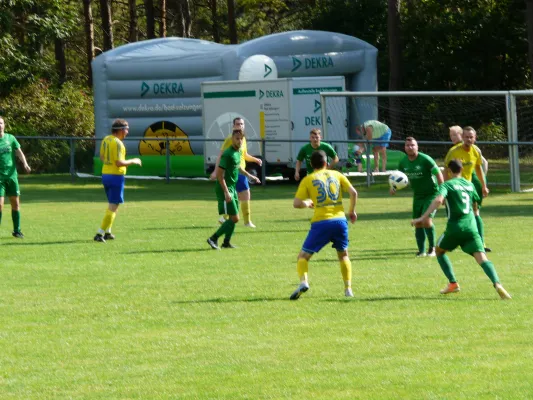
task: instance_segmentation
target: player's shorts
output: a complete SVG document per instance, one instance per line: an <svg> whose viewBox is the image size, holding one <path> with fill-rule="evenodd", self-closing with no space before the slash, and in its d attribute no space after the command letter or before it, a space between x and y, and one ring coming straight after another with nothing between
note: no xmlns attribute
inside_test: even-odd
<svg viewBox="0 0 533 400"><path fill-rule="evenodd" d="M485 252L483 242L478 232L471 229L467 230L463 230L458 227L456 228L447 226L446 230L439 238L437 242L437 246L448 251L452 251L459 246L461 247L462 251L470 255L476 252Z"/></svg>
<svg viewBox="0 0 533 400"><path fill-rule="evenodd" d="M239 193L250 189L248 178L244 175L240 174L238 176L238 180L236 184L236 189L237 193Z"/></svg>
<svg viewBox="0 0 533 400"><path fill-rule="evenodd" d="M17 175L6 178L0 178L0 197L6 197L20 196L20 190Z"/></svg>
<svg viewBox="0 0 533 400"><path fill-rule="evenodd" d="M412 218L415 219L421 217L435 198L436 194L423 198L413 198L412 214ZM436 214L437 210L434 210L429 216L430 218L434 218L435 214Z"/></svg>
<svg viewBox="0 0 533 400"><path fill-rule="evenodd" d="M472 183L476 190L476 191L480 198L480 202L478 204L479 207L481 207L483 201L483 197L482 186L480 179L477 176L475 172L472 175Z"/></svg>
<svg viewBox="0 0 533 400"><path fill-rule="evenodd" d="M374 146L379 146L387 148L389 147L389 142L391 138L392 134L390 127L382 136L374 140L379 140L380 142L375 143Z"/></svg>
<svg viewBox="0 0 533 400"><path fill-rule="evenodd" d="M349 242L348 233L348 223L346 218L336 218L312 223L309 233L302 246L302 250L310 254L318 253L325 245L332 241L332 247L339 252L345 251L348 247Z"/></svg>
<svg viewBox="0 0 533 400"><path fill-rule="evenodd" d="M124 203L124 195L125 177L124 175L106 174L102 174L102 181L106 194L109 204L120 204Z"/></svg>
<svg viewBox="0 0 533 400"><path fill-rule="evenodd" d="M230 191L232 199L230 202L226 202L222 189L217 186L215 191L217 196L218 206L218 211L219 215L227 214L228 215L239 215L239 206L238 195L236 191Z"/></svg>

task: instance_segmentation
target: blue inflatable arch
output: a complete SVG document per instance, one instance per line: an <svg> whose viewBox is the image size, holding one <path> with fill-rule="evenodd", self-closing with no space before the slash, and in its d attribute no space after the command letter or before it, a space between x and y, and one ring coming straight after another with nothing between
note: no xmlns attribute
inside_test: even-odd
<svg viewBox="0 0 533 400"><path fill-rule="evenodd" d="M377 91L377 49L369 44L354 37L330 32L301 30L269 35L237 45L225 45L197 39L170 38L156 39L125 45L104 53L95 58L92 64L94 88L96 138L102 138L109 134L112 121L116 118L126 118L130 125L130 136L148 136L160 129L174 132L178 135L202 137L201 83L207 81L237 80L242 63L250 56L258 54L268 55L276 64L279 78L344 75L346 79L346 89L352 91ZM163 154L164 147L143 148L142 142L126 141L128 154ZM190 148L177 153L202 155L204 145L200 142L190 142ZM375 115L363 115L364 111L356 115L352 109L350 118L352 125L368 119L375 119Z"/></svg>

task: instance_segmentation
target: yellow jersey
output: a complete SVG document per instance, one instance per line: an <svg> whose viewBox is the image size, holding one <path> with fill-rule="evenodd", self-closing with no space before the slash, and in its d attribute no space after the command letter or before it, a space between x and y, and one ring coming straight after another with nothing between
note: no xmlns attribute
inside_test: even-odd
<svg viewBox="0 0 533 400"><path fill-rule="evenodd" d="M122 141L113 135L107 135L102 141L100 148L100 155L103 160L102 174L119 175L126 175L127 166L122 166L120 167L116 166L116 160L125 160L126 152L125 147Z"/></svg>
<svg viewBox="0 0 533 400"><path fill-rule="evenodd" d="M311 220L313 222L346 217L344 211L342 200L342 192L348 192L351 185L348 179L342 173L332 170L322 169L314 172L304 178L301 182L296 193L296 198L303 200L312 199L314 206L314 214Z"/></svg>
<svg viewBox="0 0 533 400"><path fill-rule="evenodd" d="M449 150L444 161L446 169L449 162L454 159L457 159L461 161L463 165L462 177L468 180L468 181L472 181L472 176L475 171L475 168L477 165L482 166L482 155L480 149L476 145L472 145L468 152L463 147L463 143L458 143Z"/></svg>
<svg viewBox="0 0 533 400"><path fill-rule="evenodd" d="M243 139L242 144L240 149L241 159L240 166L242 169L246 169L246 161L244 156L247 152L247 145L246 140L243 136ZM221 150L222 152L232 146L232 134L230 134L225 140L222 145Z"/></svg>

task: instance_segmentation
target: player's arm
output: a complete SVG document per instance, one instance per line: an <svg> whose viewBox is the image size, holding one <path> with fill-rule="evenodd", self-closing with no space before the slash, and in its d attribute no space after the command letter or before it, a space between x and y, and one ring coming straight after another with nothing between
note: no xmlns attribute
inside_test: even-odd
<svg viewBox="0 0 533 400"><path fill-rule="evenodd" d="M239 173L254 181L257 183L261 183L260 179L257 177L251 174L243 168L241 167L239 167Z"/></svg>
<svg viewBox="0 0 533 400"><path fill-rule="evenodd" d="M358 194L355 188L350 184L348 191L350 197L349 216L351 222L354 223L357 219L357 214L355 209L358 197Z"/></svg>
<svg viewBox="0 0 533 400"><path fill-rule="evenodd" d="M424 222L428 220L431 213L436 210L439 206L443 204L444 200L444 196L440 194L435 198L421 217L412 220L411 223L412 226L420 225L424 225Z"/></svg>
<svg viewBox="0 0 533 400"><path fill-rule="evenodd" d="M248 152L247 151L244 155L245 160L249 162L253 162L259 165L260 166L262 166L262 160L259 158L257 158L248 154Z"/></svg>
<svg viewBox="0 0 533 400"><path fill-rule="evenodd" d="M216 170L216 176L219 183L223 191L225 199L226 202L230 202L232 198L231 199L231 194L230 194L226 183L224 179L225 172L225 168L221 166L218 166Z"/></svg>
<svg viewBox="0 0 533 400"><path fill-rule="evenodd" d="M31 171L31 169L26 160L25 156L20 148L17 148L15 152L20 161L22 162L24 170L27 172L25 173L30 173Z"/></svg>
<svg viewBox="0 0 533 400"><path fill-rule="evenodd" d="M333 169L335 166L339 161L339 159L336 153L335 153L334 157L331 157L332 159L328 166L326 167L329 169Z"/></svg>
<svg viewBox="0 0 533 400"><path fill-rule="evenodd" d="M485 175L488 173L488 160L486 159L482 156L482 168Z"/></svg>
<svg viewBox="0 0 533 400"><path fill-rule="evenodd" d="M212 180L218 179L217 178L217 170L219 169L219 165L223 150L221 150L218 155L216 161L214 169L211 174L209 179Z"/></svg>
<svg viewBox="0 0 533 400"><path fill-rule="evenodd" d="M304 161L305 155L305 154L302 147L299 152L297 156L297 159L295 167L295 173L294 177L296 181L299 181L300 179L300 172L303 159Z"/></svg>
<svg viewBox="0 0 533 400"><path fill-rule="evenodd" d="M123 160L117 160L115 161L115 165L118 167L124 166L137 165L142 166L142 161L138 158L131 158L133 159Z"/></svg>
<svg viewBox="0 0 533 400"><path fill-rule="evenodd" d="M304 178L304 179L300 184L296 193L295 197L293 201L293 207L296 208L314 208L314 204L312 200L308 198L310 197L310 196L308 191L306 187L306 178Z"/></svg>
<svg viewBox="0 0 533 400"><path fill-rule="evenodd" d="M482 165L476 165L475 168L476 174L478 177L481 183L482 187L482 191L483 197L485 197L489 194L489 190L487 186L486 185L486 181L485 176L482 170Z"/></svg>
<svg viewBox="0 0 533 400"><path fill-rule="evenodd" d="M435 164L431 171L434 176L436 176L437 182L439 185L443 183L445 179L439 167ZM445 170L446 172L446 169Z"/></svg>

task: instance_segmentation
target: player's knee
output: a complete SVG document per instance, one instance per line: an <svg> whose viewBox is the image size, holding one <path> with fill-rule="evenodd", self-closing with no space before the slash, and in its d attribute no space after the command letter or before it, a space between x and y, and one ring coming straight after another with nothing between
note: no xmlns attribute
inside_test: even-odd
<svg viewBox="0 0 533 400"><path fill-rule="evenodd" d="M441 248L437 246L435 250L436 251L436 255L437 257L442 256L447 252Z"/></svg>
<svg viewBox="0 0 533 400"><path fill-rule="evenodd" d="M231 219L234 223L238 223L240 218L239 219L239 215L233 215L230 217Z"/></svg>

